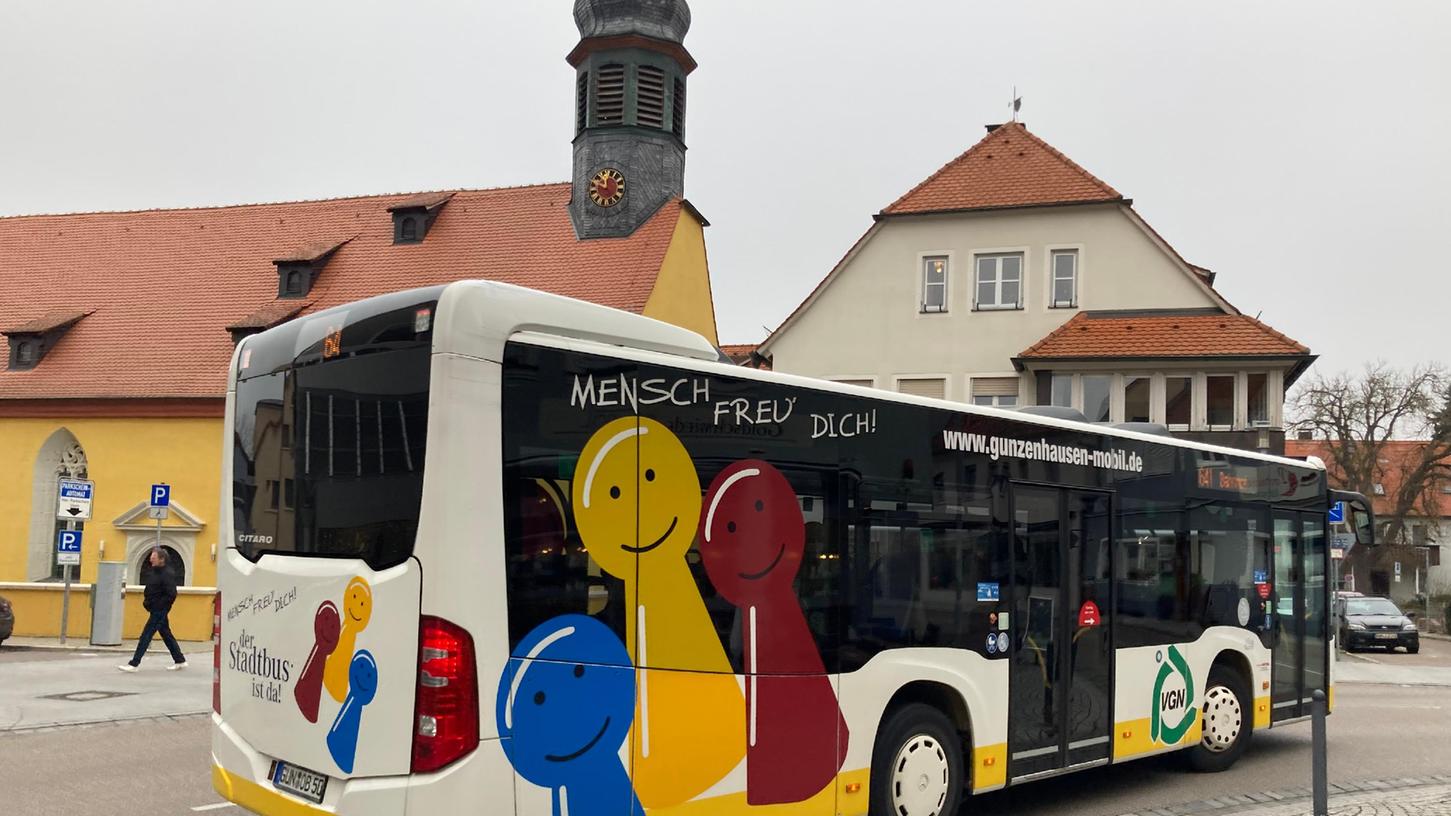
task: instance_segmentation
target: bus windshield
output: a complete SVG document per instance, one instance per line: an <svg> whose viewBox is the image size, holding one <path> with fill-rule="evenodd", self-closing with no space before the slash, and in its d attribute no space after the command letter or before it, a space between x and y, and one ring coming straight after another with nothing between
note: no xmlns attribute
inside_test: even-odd
<svg viewBox="0 0 1451 816"><path fill-rule="evenodd" d="M421 505L427 419L430 343L411 332L399 337L395 324L414 321L413 308L371 318L366 336L348 337L352 325L330 340L329 359L305 364L307 349L277 370L238 380L233 438L233 502L235 545L252 561L267 553L361 558L376 569L400 562L411 554ZM293 335L263 336L255 348L250 340L245 353L267 356L271 345L296 343Z"/></svg>

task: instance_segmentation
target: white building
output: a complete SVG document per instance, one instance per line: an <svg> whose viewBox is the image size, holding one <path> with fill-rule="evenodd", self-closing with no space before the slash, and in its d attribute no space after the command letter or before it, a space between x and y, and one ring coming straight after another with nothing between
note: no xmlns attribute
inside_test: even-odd
<svg viewBox="0 0 1451 816"><path fill-rule="evenodd" d="M894 390L1002 406L1054 404L1076 407L1094 421L1157 421L1182 434L1248 448L1283 450L1282 402L1286 388L1315 360L1306 347L1239 311L1213 288L1214 274L1183 259L1132 207L1132 202L1015 122L989 128L988 136L877 214L874 223L815 289L758 349L775 369Z"/></svg>

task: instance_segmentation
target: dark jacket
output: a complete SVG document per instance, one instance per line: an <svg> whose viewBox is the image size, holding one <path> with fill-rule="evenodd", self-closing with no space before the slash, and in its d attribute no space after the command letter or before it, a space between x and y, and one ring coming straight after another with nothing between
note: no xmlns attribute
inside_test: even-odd
<svg viewBox="0 0 1451 816"><path fill-rule="evenodd" d="M176 585L169 569L164 567L159 569L152 569L149 574L144 593L143 608L149 612L167 612L171 609L177 594Z"/></svg>

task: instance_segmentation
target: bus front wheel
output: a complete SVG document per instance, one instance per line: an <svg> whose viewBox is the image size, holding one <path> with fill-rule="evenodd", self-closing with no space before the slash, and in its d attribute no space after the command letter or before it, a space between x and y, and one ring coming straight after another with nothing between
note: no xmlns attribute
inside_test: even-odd
<svg viewBox="0 0 1451 816"><path fill-rule="evenodd" d="M1194 770L1202 772L1218 772L1230 768L1248 747L1253 725L1253 702L1244 678L1237 672L1224 666L1215 666L1210 670L1201 713L1202 737L1200 743L1187 751L1189 764Z"/></svg>
<svg viewBox="0 0 1451 816"><path fill-rule="evenodd" d="M874 816L951 816L957 811L962 785L962 742L951 720L937 708L923 703L910 703L889 712L878 732L874 747L870 783L870 813Z"/></svg>

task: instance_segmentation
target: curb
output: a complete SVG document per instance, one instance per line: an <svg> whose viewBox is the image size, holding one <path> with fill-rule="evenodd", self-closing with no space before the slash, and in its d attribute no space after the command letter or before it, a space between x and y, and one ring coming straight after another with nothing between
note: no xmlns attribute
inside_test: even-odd
<svg viewBox="0 0 1451 816"><path fill-rule="evenodd" d="M24 651L71 651L129 653L135 651L135 643L118 645L64 644L57 642L27 643L17 642L13 639L7 639L7 646L0 647L0 654L13 653ZM212 641L177 641L183 653L199 653L212 650ZM165 645L158 642L147 652L156 651L156 646L161 645L161 652L165 653Z"/></svg>
<svg viewBox="0 0 1451 816"><path fill-rule="evenodd" d="M74 728L130 724L150 721L165 722L194 719L212 714L210 708L202 711L193 711L159 715L155 714L80 721L48 723L18 726L10 728L0 729L0 740L7 735L43 732Z"/></svg>
<svg viewBox="0 0 1451 816"><path fill-rule="evenodd" d="M1223 796L1212 799L1156 808L1119 815L1124 816L1182 816L1217 811L1221 811L1227 816L1232 813L1252 813L1259 808L1291 803L1299 800L1312 798L1314 792L1306 786L1275 791ZM1328 785L1328 794L1331 805L1338 796L1363 792L1380 792L1420 787L1451 784L1451 775L1433 775L1429 776L1367 780L1355 782L1333 782Z"/></svg>

